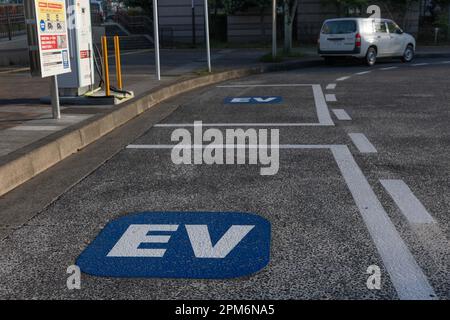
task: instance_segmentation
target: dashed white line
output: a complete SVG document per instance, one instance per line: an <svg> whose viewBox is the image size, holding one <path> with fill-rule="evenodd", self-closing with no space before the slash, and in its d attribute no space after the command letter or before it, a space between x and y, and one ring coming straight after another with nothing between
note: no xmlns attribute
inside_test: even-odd
<svg viewBox="0 0 450 320"><path fill-rule="evenodd" d="M337 81L344 81L350 78L350 76L346 76L344 77L342 77L335 80Z"/></svg>
<svg viewBox="0 0 450 320"><path fill-rule="evenodd" d="M348 134L355 145L361 153L377 153L377 152L376 148L372 145L365 135L361 133L350 133Z"/></svg>
<svg viewBox="0 0 450 320"><path fill-rule="evenodd" d="M373 71L365 71L361 72L355 74L357 75L363 75L371 73Z"/></svg>
<svg viewBox="0 0 450 320"><path fill-rule="evenodd" d="M423 205L415 196L408 186L401 180L380 180L381 183L386 190L390 195L401 211L408 221L412 224L418 224L437 223L432 216L431 216Z"/></svg>
<svg viewBox="0 0 450 320"><path fill-rule="evenodd" d="M333 113L334 113L338 120L345 121L347 121L352 120L352 119L344 109L332 109Z"/></svg>
<svg viewBox="0 0 450 320"><path fill-rule="evenodd" d="M392 66L394 67L388 67L382 68L379 70L385 71L397 69L400 67L396 67Z"/></svg>
<svg viewBox="0 0 450 320"><path fill-rule="evenodd" d="M430 63L419 63L415 64L410 65L414 67L419 66L423 66L430 65Z"/></svg>
<svg viewBox="0 0 450 320"><path fill-rule="evenodd" d="M334 94L326 94L325 97L326 97L326 101L329 102L336 102L337 100L336 95Z"/></svg>
<svg viewBox="0 0 450 320"><path fill-rule="evenodd" d="M335 83L330 83L332 84L328 84L326 88L328 90L334 90L336 88L337 84Z"/></svg>

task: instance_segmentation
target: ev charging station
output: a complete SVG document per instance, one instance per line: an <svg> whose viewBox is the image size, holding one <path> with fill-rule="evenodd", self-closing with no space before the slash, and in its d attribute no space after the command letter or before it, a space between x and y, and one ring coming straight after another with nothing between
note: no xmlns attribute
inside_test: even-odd
<svg viewBox="0 0 450 320"><path fill-rule="evenodd" d="M70 64L73 72L64 74L58 76L59 91L62 96L80 96L92 90L95 82L94 75L93 46L90 7L90 0L66 0L68 20L68 31L70 59Z"/></svg>

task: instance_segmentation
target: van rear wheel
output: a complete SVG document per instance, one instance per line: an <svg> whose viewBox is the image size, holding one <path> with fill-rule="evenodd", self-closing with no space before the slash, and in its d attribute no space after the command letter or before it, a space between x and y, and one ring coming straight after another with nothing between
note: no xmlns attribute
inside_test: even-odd
<svg viewBox="0 0 450 320"><path fill-rule="evenodd" d="M366 56L366 64L371 67L375 65L377 58L377 52L375 48L373 47L372 47L368 49Z"/></svg>

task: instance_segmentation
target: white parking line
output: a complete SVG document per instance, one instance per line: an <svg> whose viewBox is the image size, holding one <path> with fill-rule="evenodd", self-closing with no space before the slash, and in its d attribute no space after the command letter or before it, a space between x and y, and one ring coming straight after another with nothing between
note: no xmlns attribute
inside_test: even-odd
<svg viewBox="0 0 450 320"><path fill-rule="evenodd" d="M214 148L231 149L235 148L238 149L248 149L271 148L276 148L282 150L316 149L331 149L334 145L319 144L315 145L311 144L291 144L269 145L265 145L249 144L251 145L241 144L236 145L234 144L219 144L214 146ZM127 146L127 149L139 149L160 150L178 148L186 148L186 145L172 144L131 144ZM209 145L205 144L198 145L194 144L189 146L190 148L195 149L204 149Z"/></svg>
<svg viewBox="0 0 450 320"><path fill-rule="evenodd" d="M415 64L410 65L414 67L420 66L423 66L430 65L430 63L419 63Z"/></svg>
<svg viewBox="0 0 450 320"><path fill-rule="evenodd" d="M245 148L251 149L266 148L272 148L293 150L300 149L330 149L335 145L273 145L245 145L223 144L218 145L214 145L215 148L229 149L236 148L240 149ZM186 145L178 145L180 144L175 145L171 144L171 145L166 144L158 145L152 145L148 144L146 145L129 145L125 148L130 149L154 149L158 150L163 149L186 148ZM191 148L195 149L199 149L204 148L208 146L206 143L201 145L187 145Z"/></svg>
<svg viewBox="0 0 450 320"><path fill-rule="evenodd" d="M345 121L347 121L352 120L352 119L344 109L332 109L333 113L334 113L338 120Z"/></svg>
<svg viewBox="0 0 450 320"><path fill-rule="evenodd" d="M356 73L356 75L363 75L371 73L373 71L366 71L362 72Z"/></svg>
<svg viewBox="0 0 450 320"><path fill-rule="evenodd" d="M408 221L412 224L419 224L436 223L436 222L419 200L415 196L408 186L401 180L380 180L381 183L386 190L390 195L401 211Z"/></svg>
<svg viewBox="0 0 450 320"><path fill-rule="evenodd" d="M388 67L382 68L379 70L385 71L397 69L400 67L396 67L392 66L394 67Z"/></svg>
<svg viewBox="0 0 450 320"><path fill-rule="evenodd" d="M220 88L244 88L265 87L303 87L303 86L307 87L314 86L314 84L236 84L234 85L219 85L215 87Z"/></svg>
<svg viewBox="0 0 450 320"><path fill-rule="evenodd" d="M347 76L343 77L336 79L336 81L344 81L349 79L350 77L351 76Z"/></svg>
<svg viewBox="0 0 450 320"><path fill-rule="evenodd" d="M334 124L308 123L202 123L202 127L305 127L334 126ZM177 128L188 127L194 127L194 123L170 123L166 124L155 124L154 127L159 128L172 128L179 127Z"/></svg>
<svg viewBox="0 0 450 320"><path fill-rule="evenodd" d="M329 102L336 102L337 100L336 95L334 94L326 94L325 97L326 97L326 101Z"/></svg>
<svg viewBox="0 0 450 320"><path fill-rule="evenodd" d="M322 89L320 85L313 85L313 91L316 108L316 110L318 118L320 124L325 125L334 125L334 123L331 117Z"/></svg>
<svg viewBox="0 0 450 320"><path fill-rule="evenodd" d="M361 214L367 228L375 244L387 271L400 299L413 300L430 300L437 297L427 278L404 242L378 199L373 191L366 178L352 156L350 150L345 146L333 146L331 150Z"/></svg>
<svg viewBox="0 0 450 320"><path fill-rule="evenodd" d="M330 83L332 84L328 84L326 88L326 90L334 90L336 88L337 84L335 83Z"/></svg>
<svg viewBox="0 0 450 320"><path fill-rule="evenodd" d="M394 286L399 298L403 300L429 300L436 299L436 295L427 278L396 229L355 160L347 146L343 145L279 145L277 146L239 145L240 148L256 148L260 147L284 149L330 149L366 226ZM177 145L130 145L126 148L133 149L172 149ZM236 148L236 145L224 145L221 147L232 148ZM204 148L204 145L194 145L193 148Z"/></svg>
<svg viewBox="0 0 450 320"><path fill-rule="evenodd" d="M377 153L377 152L376 148L372 145L365 135L361 133L350 133L348 134L355 145L361 153Z"/></svg>

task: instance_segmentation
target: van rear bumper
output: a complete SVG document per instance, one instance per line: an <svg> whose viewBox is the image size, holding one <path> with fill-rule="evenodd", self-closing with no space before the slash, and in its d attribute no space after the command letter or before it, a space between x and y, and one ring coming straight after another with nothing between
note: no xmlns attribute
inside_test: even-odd
<svg viewBox="0 0 450 320"><path fill-rule="evenodd" d="M358 47L352 50L341 50L335 51L321 50L319 47L318 51L319 55L323 56L332 55L344 55L342 56L349 55L357 55L361 54L361 49L362 48Z"/></svg>

